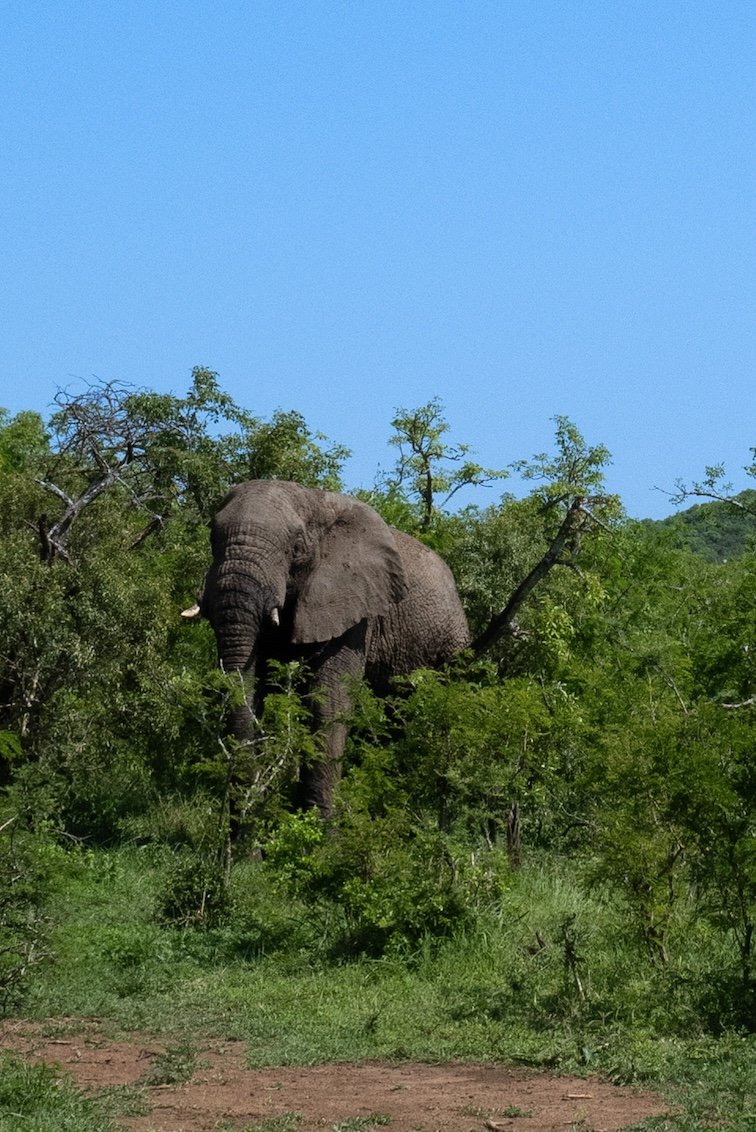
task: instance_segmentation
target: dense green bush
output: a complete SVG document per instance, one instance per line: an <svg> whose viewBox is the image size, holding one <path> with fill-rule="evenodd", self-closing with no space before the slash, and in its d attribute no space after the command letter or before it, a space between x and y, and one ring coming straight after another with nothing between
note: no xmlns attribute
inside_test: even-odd
<svg viewBox="0 0 756 1132"><path fill-rule="evenodd" d="M322 923L328 923L328 943L331 953L346 956L364 954L377 956L387 952L411 955L422 941L439 939L475 922L479 914L505 892L509 871L505 855L487 848L470 855L465 846L437 829L420 825L406 812L395 808L379 816L352 809L341 814L338 836L329 835L311 814L285 816L265 846L266 866L273 871L283 889L313 908Z"/></svg>
<svg viewBox="0 0 756 1132"><path fill-rule="evenodd" d="M34 837L24 828L19 814L4 805L0 810L0 1017L19 1007L32 982L37 967L50 958L49 943L49 926L46 905L52 883L56 859L62 855L51 838L41 829Z"/></svg>

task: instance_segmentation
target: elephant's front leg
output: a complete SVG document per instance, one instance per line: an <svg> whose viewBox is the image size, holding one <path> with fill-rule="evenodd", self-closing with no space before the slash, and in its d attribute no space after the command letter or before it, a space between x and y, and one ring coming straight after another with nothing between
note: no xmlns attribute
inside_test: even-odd
<svg viewBox="0 0 756 1132"><path fill-rule="evenodd" d="M317 807L324 819L329 819L333 812L333 795L341 775L343 754L347 733L346 719L352 707L351 684L362 678L365 668L367 628L366 622L362 622L337 639L320 648L313 659L311 706L314 727L321 747L322 756L303 765L300 772L298 803L304 809Z"/></svg>

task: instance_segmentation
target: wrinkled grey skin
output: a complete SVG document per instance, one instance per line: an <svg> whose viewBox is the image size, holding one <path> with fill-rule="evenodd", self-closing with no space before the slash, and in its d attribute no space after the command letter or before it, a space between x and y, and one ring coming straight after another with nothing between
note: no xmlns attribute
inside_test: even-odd
<svg viewBox="0 0 756 1132"><path fill-rule="evenodd" d="M306 807L318 807L323 817L331 817L334 787L339 777L346 732L338 717L349 709L349 679L364 676L376 691L384 693L392 676L406 674L419 667L438 666L469 643L469 630L450 570L439 557L415 539L389 527L370 507L353 498L281 481L242 482L229 493L214 520L211 535L213 562L206 579L199 611L210 620L216 636L220 663L227 672L242 672L251 703L253 673L260 690L266 660L302 660L311 676L313 726L323 737L323 758L301 768L299 802ZM235 736L243 738L250 728L250 707L238 711L232 725Z"/></svg>

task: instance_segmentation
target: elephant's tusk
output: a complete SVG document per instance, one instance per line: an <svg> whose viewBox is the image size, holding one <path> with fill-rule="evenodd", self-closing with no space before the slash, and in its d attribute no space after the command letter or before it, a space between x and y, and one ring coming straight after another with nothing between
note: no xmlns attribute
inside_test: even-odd
<svg viewBox="0 0 756 1132"><path fill-rule="evenodd" d="M191 607L186 609L181 612L181 617L190 620L197 619L200 615L200 608L199 604L196 604Z"/></svg>
<svg viewBox="0 0 756 1132"><path fill-rule="evenodd" d="M279 612L277 607L274 607L270 615L270 619L273 625L279 628L280 622Z"/></svg>

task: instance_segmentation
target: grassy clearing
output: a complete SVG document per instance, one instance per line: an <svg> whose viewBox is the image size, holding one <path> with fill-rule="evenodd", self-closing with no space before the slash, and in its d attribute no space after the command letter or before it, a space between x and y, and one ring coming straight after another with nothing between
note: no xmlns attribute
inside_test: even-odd
<svg viewBox="0 0 756 1132"><path fill-rule="evenodd" d="M142 849L85 855L61 875L50 913L55 926L50 940L55 959L35 976L25 1013L40 1018L92 1015L108 1020L113 1032L143 1029L161 1035L169 1044L157 1071L167 1083L190 1075L196 1035L244 1039L251 1066L307 1064L363 1059L498 1060L558 1071L605 1074L615 1081L654 1084L682 1106L685 1114L648 1127L686 1132L714 1127L751 1132L756 1125L756 1038L734 1032L714 1033L706 1023L706 993L719 961L716 937L681 915L666 966L654 965L628 931L623 912L601 890L589 890L567 866L534 866L515 875L507 892L471 929L444 941L428 942L411 954L336 963L325 951L326 927L311 910L274 900L257 866L237 869L234 914L226 925L208 930L162 926L155 913L163 866L158 856ZM43 1076L28 1080L43 1100L50 1081ZM10 1067L12 1082L24 1078L21 1069ZM62 1099L74 1110L77 1102L66 1092Z"/></svg>

